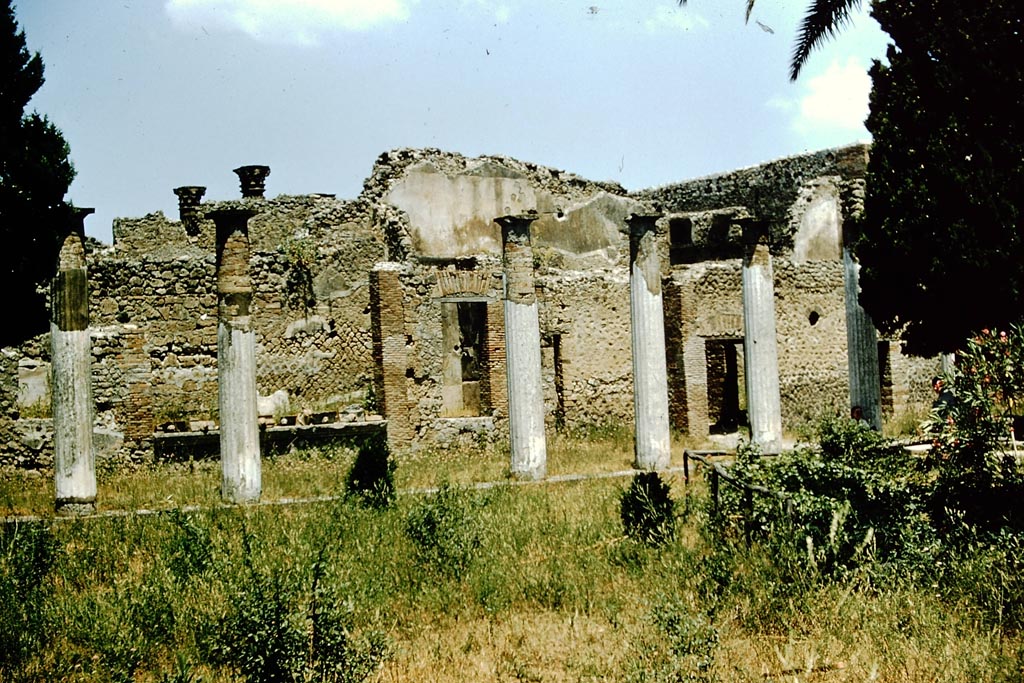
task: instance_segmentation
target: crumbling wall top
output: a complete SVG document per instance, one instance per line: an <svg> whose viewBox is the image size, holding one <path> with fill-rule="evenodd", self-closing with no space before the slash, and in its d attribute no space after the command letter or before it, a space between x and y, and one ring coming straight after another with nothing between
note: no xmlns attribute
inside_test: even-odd
<svg viewBox="0 0 1024 683"><path fill-rule="evenodd" d="M360 198L371 203L378 203L387 195L393 182L401 178L412 165L422 170L430 166L437 172L452 176L484 176L526 180L539 189L572 199L581 199L600 191L618 195L626 195L626 191L619 183L587 180L575 174L533 163L525 162L504 155L485 155L473 158L434 148L401 148L382 153L375 162L371 175L366 180Z"/></svg>
<svg viewBox="0 0 1024 683"><path fill-rule="evenodd" d="M768 224L772 235L773 249L792 249L795 233L799 226L791 212L806 185L824 177L837 177L845 181L863 178L866 172L869 144L857 144L787 157L751 167L640 191L630 194L635 198L655 202L666 212L679 213L705 211L727 206L747 206L754 218Z"/></svg>

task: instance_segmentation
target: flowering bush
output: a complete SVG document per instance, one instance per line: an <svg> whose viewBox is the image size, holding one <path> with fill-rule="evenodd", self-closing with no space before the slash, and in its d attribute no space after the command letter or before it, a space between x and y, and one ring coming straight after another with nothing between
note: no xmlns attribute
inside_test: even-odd
<svg viewBox="0 0 1024 683"><path fill-rule="evenodd" d="M933 414L932 430L935 434L930 460L938 475L932 502L937 521L949 520L950 512L955 510L958 521L983 527L1024 526L1013 500L1024 489L1014 453L1016 446L1010 438L1014 419L1024 407L1024 329L1012 326L1008 331L984 330L970 339L958 355L956 374L945 379L953 388L954 400L945 415Z"/></svg>

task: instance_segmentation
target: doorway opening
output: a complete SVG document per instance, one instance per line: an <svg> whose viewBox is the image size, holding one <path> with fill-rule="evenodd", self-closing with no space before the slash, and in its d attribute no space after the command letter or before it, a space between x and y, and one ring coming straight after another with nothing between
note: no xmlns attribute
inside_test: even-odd
<svg viewBox="0 0 1024 683"><path fill-rule="evenodd" d="M747 425L745 384L743 362L743 339L728 338L726 339L708 339L705 343L705 350L707 366L708 409L709 433L714 434L724 434L736 432L738 427Z"/></svg>
<svg viewBox="0 0 1024 683"><path fill-rule="evenodd" d="M485 301L445 301L441 303L442 323L442 417L471 417L483 415L487 408L481 384L485 376L485 346L487 313Z"/></svg>

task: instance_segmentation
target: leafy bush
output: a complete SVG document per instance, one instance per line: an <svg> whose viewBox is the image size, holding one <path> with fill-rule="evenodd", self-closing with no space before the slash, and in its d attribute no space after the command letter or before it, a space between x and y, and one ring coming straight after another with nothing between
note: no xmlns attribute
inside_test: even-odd
<svg viewBox="0 0 1024 683"><path fill-rule="evenodd" d="M394 502L396 494L394 479L395 464L391 456L384 431L378 431L366 437L361 444L354 462L348 474L346 485L346 493L360 501L363 505L376 509L384 509L390 507Z"/></svg>
<svg viewBox="0 0 1024 683"><path fill-rule="evenodd" d="M440 575L461 578L476 556L481 544L479 521L475 513L479 504L468 491L445 484L435 493L423 499L408 513L405 523L405 533L414 545L417 562Z"/></svg>
<svg viewBox="0 0 1024 683"><path fill-rule="evenodd" d="M824 420L818 430L819 446L799 449L773 458L762 459L754 452L741 448L732 472L740 480L782 494L778 496L755 494L749 502L735 488L723 485L720 497L723 513L714 518L719 533L738 535L741 522L745 532L770 544L780 558L798 557L806 569L825 578L850 570L868 561L914 565L927 562L934 540L927 513L930 480L918 461L897 445L847 419L835 418Z"/></svg>
<svg viewBox="0 0 1024 683"><path fill-rule="evenodd" d="M643 682L695 682L708 683L718 680L713 671L719 643L719 632L705 615L692 612L680 598L660 596L647 617L656 630L656 637L644 639L640 646L639 661L633 662L633 671L629 671L626 677L628 681Z"/></svg>
<svg viewBox="0 0 1024 683"><path fill-rule="evenodd" d="M652 547L658 547L673 539L675 534L675 503L671 498L669 487L656 472L641 472L634 475L630 485L623 493L620 500L620 515L626 536Z"/></svg>
<svg viewBox="0 0 1024 683"><path fill-rule="evenodd" d="M954 401L943 414L933 410L931 429L935 435L928 464L938 473L931 504L936 520L945 531L962 522L986 530L995 531L1004 527L1024 530L1024 512L1018 502L1024 493L1024 479L1014 457L1008 450L1011 422L1024 406L1024 328L1014 327L1007 331L985 330L969 340L958 354L956 374L944 380L953 387Z"/></svg>

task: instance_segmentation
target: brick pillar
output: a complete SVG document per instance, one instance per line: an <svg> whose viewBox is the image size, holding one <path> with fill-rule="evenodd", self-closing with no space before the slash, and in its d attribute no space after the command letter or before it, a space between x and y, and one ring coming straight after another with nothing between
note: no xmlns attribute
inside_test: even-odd
<svg viewBox="0 0 1024 683"><path fill-rule="evenodd" d="M503 263L505 278L504 307L509 420L511 455L510 469L513 476L525 479L543 479L546 474L546 449L538 309L535 291L532 248L530 240L530 225L537 217L536 213L518 216L504 216L494 220L502 227Z"/></svg>
<svg viewBox="0 0 1024 683"><path fill-rule="evenodd" d="M151 440L155 428L151 394L152 374L152 362L144 347L145 335L133 326L121 333L122 347L121 363L127 384L127 397L119 411L118 420L123 426L123 430L126 441L132 442L136 448Z"/></svg>
<svg viewBox="0 0 1024 683"><path fill-rule="evenodd" d="M766 231L759 224L748 224L744 229L745 250L742 267L742 291L744 322L744 367L751 438L764 454L776 454L780 452L782 439L780 386L779 381L772 259L769 249Z"/></svg>
<svg viewBox="0 0 1024 683"><path fill-rule="evenodd" d="M91 341L89 327L88 279L84 246L84 219L94 209L72 209L68 217L67 232L63 239L51 291L51 326L52 372L51 383L54 436L55 507L59 514L86 514L94 511L97 492L92 438L94 407L91 388Z"/></svg>
<svg viewBox="0 0 1024 683"><path fill-rule="evenodd" d="M405 329L404 297L400 279L400 265L393 263L376 263L370 274L370 302L374 365L374 387L381 413L387 420L387 433L389 445L392 449L409 446L414 437L411 408L408 397L406 372L409 366Z"/></svg>
<svg viewBox="0 0 1024 683"><path fill-rule="evenodd" d="M670 279L664 283L663 297L666 352L666 368L668 383L669 414L671 425L682 433L688 433L689 423L687 412L685 369L682 360L682 321L681 288L675 281Z"/></svg>
<svg viewBox="0 0 1024 683"><path fill-rule="evenodd" d="M667 268L667 236L658 227L659 215L633 214L627 219L630 243L630 297L635 429L635 468L648 470L663 469L670 465L671 451L670 440L664 310L662 298L662 274Z"/></svg>
<svg viewBox="0 0 1024 683"><path fill-rule="evenodd" d="M207 214L216 224L216 272L218 299L218 335L217 339L221 461L222 469L222 500L232 503L257 502L261 494L261 467L257 409L255 342L251 311L252 293L248 220L257 212L247 209L221 209Z"/></svg>
<svg viewBox="0 0 1024 683"><path fill-rule="evenodd" d="M504 301L487 301L486 311L485 368L486 366L485 387L486 404L490 406L493 417L497 419L506 419L508 414L507 371L505 344Z"/></svg>

